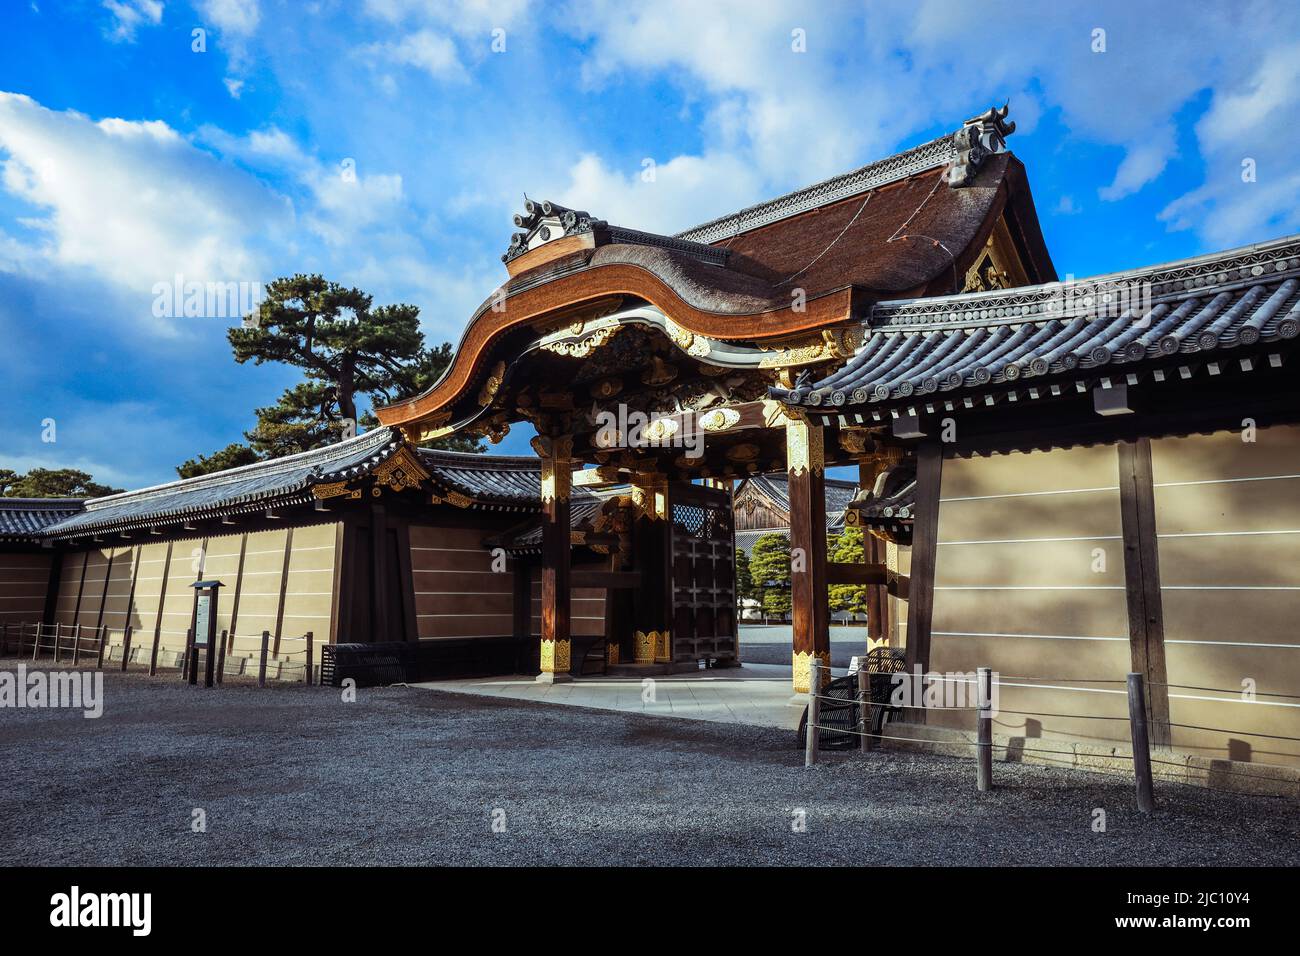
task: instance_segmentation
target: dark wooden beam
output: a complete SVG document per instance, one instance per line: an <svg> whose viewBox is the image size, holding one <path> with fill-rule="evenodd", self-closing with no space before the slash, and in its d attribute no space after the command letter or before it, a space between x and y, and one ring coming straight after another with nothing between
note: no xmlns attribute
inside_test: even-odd
<svg viewBox="0 0 1300 956"><path fill-rule="evenodd" d="M1123 546L1132 671L1143 675L1146 686L1145 700L1151 741L1157 746L1170 747L1171 738L1158 549L1150 439L1142 438L1134 442L1123 442L1118 445L1118 459Z"/></svg>

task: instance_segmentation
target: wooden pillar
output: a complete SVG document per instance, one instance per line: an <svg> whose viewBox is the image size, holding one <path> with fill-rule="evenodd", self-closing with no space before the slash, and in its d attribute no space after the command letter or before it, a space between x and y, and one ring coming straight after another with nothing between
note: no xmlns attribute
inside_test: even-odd
<svg viewBox="0 0 1300 956"><path fill-rule="evenodd" d="M791 572L793 639L793 690L797 693L809 693L813 660L821 662L820 674L828 680L830 675L829 616L826 570L826 534L823 428L798 419L790 419L786 424L788 481L791 531Z"/></svg>
<svg viewBox="0 0 1300 956"><path fill-rule="evenodd" d="M651 471L635 473L632 482L632 502L636 517L634 523L634 549L637 568L642 573L641 584L633 597L633 619L632 662L638 664L671 663L674 657L672 628L674 607L670 505L667 476Z"/></svg>
<svg viewBox="0 0 1300 956"><path fill-rule="evenodd" d="M942 445L935 439L926 439L917 448L917 480L911 556L906 652L906 664L909 674L916 665L925 670L929 668L934 585L937 550L937 537L942 466Z"/></svg>
<svg viewBox="0 0 1300 956"><path fill-rule="evenodd" d="M1122 532L1132 673L1141 674L1146 685L1145 702L1151 743L1158 747L1170 747L1171 739L1161 591L1150 440L1142 437L1135 442L1121 442L1118 447L1118 459Z"/></svg>
<svg viewBox="0 0 1300 956"><path fill-rule="evenodd" d="M888 645L891 641L890 611L888 590L882 585L865 587L868 623L868 651L872 640ZM864 525L858 524L863 537L863 562L869 564L887 564L887 543L873 534ZM882 458L878 455L859 459L859 487L863 489L873 488L882 467Z"/></svg>
<svg viewBox="0 0 1300 956"><path fill-rule="evenodd" d="M570 639L571 610L570 565L570 506L572 437L545 438L540 436L533 443L541 458L542 534L540 672L538 682L553 683L570 679L571 644Z"/></svg>

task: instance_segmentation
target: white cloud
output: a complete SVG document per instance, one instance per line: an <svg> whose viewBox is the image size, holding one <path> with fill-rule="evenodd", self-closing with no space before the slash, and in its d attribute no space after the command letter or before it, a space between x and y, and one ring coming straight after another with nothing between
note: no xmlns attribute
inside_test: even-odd
<svg viewBox="0 0 1300 956"><path fill-rule="evenodd" d="M1196 124L1196 137L1206 164L1206 180L1201 186L1169 204L1160 214L1172 229L1193 229L1217 246L1235 245L1270 238L1282 233L1300 231L1300 210L1294 198L1300 194L1300 170L1294 162L1291 131L1300 126L1300 44L1291 43L1255 52L1256 66L1241 82L1215 91L1209 108Z"/></svg>
<svg viewBox="0 0 1300 956"><path fill-rule="evenodd" d="M396 42L384 42L371 44L363 48L363 54L377 66L392 64L412 67L426 73L435 80L463 81L467 75L459 57L455 43L449 38L430 30L420 30L406 35Z"/></svg>
<svg viewBox="0 0 1300 956"><path fill-rule="evenodd" d="M261 20L261 13L258 0L201 0L197 4L197 9L206 21L224 33L239 36L249 36L255 32Z"/></svg>
<svg viewBox="0 0 1300 956"><path fill-rule="evenodd" d="M1043 114L1053 111L1077 142L1120 147L1117 163L1099 197L1119 201L1158 181L1180 156L1175 120L1207 90L1215 90L1212 108L1196 130L1210 174L1206 187L1166 211L1171 226L1189 226L1196 214L1206 217L1203 235L1217 238L1273 228L1290 217L1268 208L1271 201L1290 209L1283 190L1293 183L1282 131L1296 128L1300 70L1300 8L1282 5L1198 8L1196 18L1156 23L1148 6L1120 0L1071 7L1028 0L990 6L938 0L885 0L855 14L840 6L729 1L706 4L675 0L629 7L613 0L573 0L562 22L591 47L583 73L593 86L623 82L630 71L652 79L673 78L687 95L707 94L699 132L710 153L751 165L766 185L760 195L795 186L886 154L942 123L951 128L967 116L1009 97L1022 135L1034 130ZM1237 167L1242 155L1259 155L1273 178L1252 192L1241 190ZM807 53L790 54L790 32L805 30ZM1106 52L1093 52L1093 30L1106 30Z"/></svg>
<svg viewBox="0 0 1300 956"><path fill-rule="evenodd" d="M0 93L0 152L4 189L36 210L25 220L37 238L24 244L24 254L7 258L29 270L42 266L90 270L109 282L147 296L154 282L167 280L178 272L195 281L263 281L266 261L255 244L280 231L292 217L288 202L261 186L254 178L199 149L162 121L94 120L76 112L52 112L23 95Z"/></svg>
<svg viewBox="0 0 1300 956"><path fill-rule="evenodd" d="M113 20L112 25L107 34L112 41L134 42L137 30L143 26L156 26L161 23L164 6L161 0L102 0L102 7L112 14Z"/></svg>
<svg viewBox="0 0 1300 956"><path fill-rule="evenodd" d="M619 225L671 234L742 207L759 188L757 175L734 157L726 154L707 154L703 156L678 156L650 168L642 166L626 171L611 168L598 156L586 153L569 169L569 182L561 188L555 200L563 205L586 210L600 218ZM654 178L648 182L646 176L651 170Z"/></svg>

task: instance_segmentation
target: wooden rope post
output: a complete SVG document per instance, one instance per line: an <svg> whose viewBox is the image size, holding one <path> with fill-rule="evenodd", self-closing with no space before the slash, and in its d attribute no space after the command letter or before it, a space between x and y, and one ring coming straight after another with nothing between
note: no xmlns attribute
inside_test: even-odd
<svg viewBox="0 0 1300 956"><path fill-rule="evenodd" d="M149 676L155 676L157 669L157 663L160 641L160 627L155 627L152 644L149 668Z"/></svg>
<svg viewBox="0 0 1300 956"><path fill-rule="evenodd" d="M131 652L131 641L133 629L132 625L126 624L124 631L123 651L120 669L125 673Z"/></svg>
<svg viewBox="0 0 1300 956"><path fill-rule="evenodd" d="M80 642L82 626L79 623L74 626L74 643L73 666L78 667L80 655Z"/></svg>
<svg viewBox="0 0 1300 956"><path fill-rule="evenodd" d="M308 631L305 636L306 658L304 677L305 683L309 685L313 684L313 631Z"/></svg>
<svg viewBox="0 0 1300 956"><path fill-rule="evenodd" d="M268 654L270 638L270 634L269 630L263 630L262 635L258 677L258 686L264 688L266 683L267 658Z"/></svg>
<svg viewBox="0 0 1300 956"><path fill-rule="evenodd" d="M1155 809L1143 676L1137 673L1128 673L1127 678L1128 701L1138 806L1142 813L1151 813Z"/></svg>
<svg viewBox="0 0 1300 956"><path fill-rule="evenodd" d="M860 658L857 676L857 681L859 705L859 752L866 753L872 748L869 735L870 725L870 675L866 668L865 658Z"/></svg>
<svg viewBox="0 0 1300 956"><path fill-rule="evenodd" d="M810 664L809 699L806 728L805 749L805 767L816 765L818 753L820 713L820 703L822 691L821 676L821 661L814 656Z"/></svg>
<svg viewBox="0 0 1300 956"><path fill-rule="evenodd" d="M977 726L977 790L983 793L992 790L992 713L991 668L981 667L977 669L977 700L978 706L976 714Z"/></svg>
<svg viewBox="0 0 1300 956"><path fill-rule="evenodd" d="M101 625L99 629L96 669L102 670L104 661L107 639L107 625Z"/></svg>
<svg viewBox="0 0 1300 956"><path fill-rule="evenodd" d="M54 647L54 662L55 664L59 663L60 659L61 631L61 622L56 622L55 628Z"/></svg>
<svg viewBox="0 0 1300 956"><path fill-rule="evenodd" d="M181 664L181 677L182 681L188 680L190 676L191 655L193 648L193 629L187 627L183 657Z"/></svg>
<svg viewBox="0 0 1300 956"><path fill-rule="evenodd" d="M227 637L227 630L222 630L220 638L220 644L218 650L215 679L218 685L222 684L225 664Z"/></svg>
<svg viewBox="0 0 1300 956"><path fill-rule="evenodd" d="M39 651L41 631L43 624L39 623L35 625L35 632L32 655L33 663L37 660L38 653Z"/></svg>

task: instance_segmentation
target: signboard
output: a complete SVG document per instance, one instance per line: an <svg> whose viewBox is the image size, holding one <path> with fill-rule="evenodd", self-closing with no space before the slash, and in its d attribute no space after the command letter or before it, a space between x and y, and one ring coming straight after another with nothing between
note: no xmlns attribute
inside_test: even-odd
<svg viewBox="0 0 1300 956"><path fill-rule="evenodd" d="M194 638L193 642L196 647L207 647L209 640L211 611L214 590L202 590L197 593L197 600L195 616Z"/></svg>

